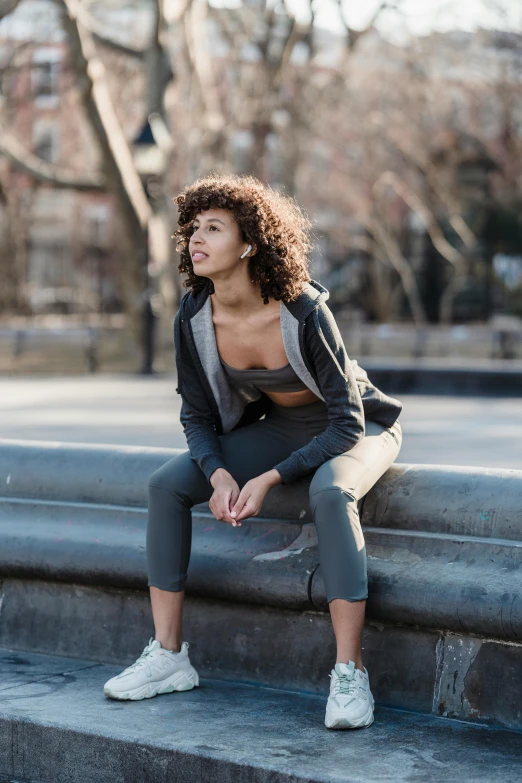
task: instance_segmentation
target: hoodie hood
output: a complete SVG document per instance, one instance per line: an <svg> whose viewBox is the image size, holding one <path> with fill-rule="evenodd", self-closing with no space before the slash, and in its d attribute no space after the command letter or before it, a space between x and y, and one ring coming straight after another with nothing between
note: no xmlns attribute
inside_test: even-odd
<svg viewBox="0 0 522 783"><path fill-rule="evenodd" d="M328 289L315 280L311 279L306 285L303 291L295 302L290 303L286 306L290 309L290 305L294 305L296 312L294 313L299 319L308 317L309 313L318 307L322 303L327 301L330 295Z"/></svg>

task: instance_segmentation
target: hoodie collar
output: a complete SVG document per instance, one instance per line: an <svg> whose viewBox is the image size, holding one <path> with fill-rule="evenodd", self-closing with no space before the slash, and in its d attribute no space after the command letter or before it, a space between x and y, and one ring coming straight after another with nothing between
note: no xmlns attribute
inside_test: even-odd
<svg viewBox="0 0 522 783"><path fill-rule="evenodd" d="M306 283L303 290L295 300L284 304L292 315L299 320L304 320L315 309L323 302L326 302L329 298L329 291L316 280L312 279ZM181 317L185 319L191 319L203 306L209 295L210 287L211 286L207 285L196 294L190 291L183 297L180 307L181 311Z"/></svg>

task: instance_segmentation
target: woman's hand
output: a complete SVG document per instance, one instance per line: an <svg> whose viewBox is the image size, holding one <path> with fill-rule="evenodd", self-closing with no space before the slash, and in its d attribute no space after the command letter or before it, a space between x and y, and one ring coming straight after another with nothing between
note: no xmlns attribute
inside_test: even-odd
<svg viewBox="0 0 522 783"><path fill-rule="evenodd" d="M267 493L272 487L281 482L280 474L274 469L248 481L243 487L231 509L231 516L239 522L249 516L257 516L262 508L265 497Z"/></svg>
<svg viewBox="0 0 522 783"><path fill-rule="evenodd" d="M240 494L239 486L230 473L222 468L218 468L211 476L210 483L214 487L214 491L210 499L209 504L210 509L217 520L224 521L236 527L238 524L237 520L231 516L230 510Z"/></svg>

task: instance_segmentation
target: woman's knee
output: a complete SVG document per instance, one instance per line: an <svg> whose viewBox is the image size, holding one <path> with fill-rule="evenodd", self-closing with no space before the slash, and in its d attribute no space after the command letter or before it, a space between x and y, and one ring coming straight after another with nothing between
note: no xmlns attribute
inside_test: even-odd
<svg viewBox="0 0 522 783"><path fill-rule="evenodd" d="M336 520L344 519L348 513L348 517L358 517L359 511L359 501L353 493L336 486L324 485L310 496L309 502L315 525L321 527L324 520L331 524Z"/></svg>
<svg viewBox="0 0 522 783"><path fill-rule="evenodd" d="M319 476L316 482L315 475L310 485L309 496L309 503L315 525L319 535L324 534L323 530L333 531L337 529L339 525L343 526L349 521L348 527L356 538L361 547L363 543L363 537L359 514L361 499L349 488L341 487Z"/></svg>
<svg viewBox="0 0 522 783"><path fill-rule="evenodd" d="M356 502L358 499L354 490L351 484L349 476L343 476L342 487L338 482L338 477L332 469L332 465L328 461L320 466L316 471L309 485L309 501L312 506L320 501L331 502L335 502L342 497L347 496Z"/></svg>
<svg viewBox="0 0 522 783"><path fill-rule="evenodd" d="M148 483L149 495L154 495L158 490L168 492L173 498L181 500L184 504L190 507L197 502L202 489L207 482L200 468L190 456L190 452L186 451L169 460L151 474Z"/></svg>

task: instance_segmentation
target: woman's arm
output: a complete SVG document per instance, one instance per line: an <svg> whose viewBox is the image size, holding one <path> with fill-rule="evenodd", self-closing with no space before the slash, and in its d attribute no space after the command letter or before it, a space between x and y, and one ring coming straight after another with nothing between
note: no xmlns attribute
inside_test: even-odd
<svg viewBox="0 0 522 783"><path fill-rule="evenodd" d="M349 450L365 436L365 424L363 404L353 370L333 314L325 302L323 303L308 316L305 328L305 340L307 352L315 371L321 393L326 403L329 423L323 432L316 436L305 446L293 452L286 459L274 466L281 476L283 484L288 484L318 467L329 459Z"/></svg>
<svg viewBox="0 0 522 783"><path fill-rule="evenodd" d="M215 429L213 416L188 349L182 338L179 321L180 317L179 310L175 317L174 327L178 381L178 391L181 395L182 399L180 418L191 456L204 473L209 483L212 474L218 467L227 470L220 444L219 438Z"/></svg>

